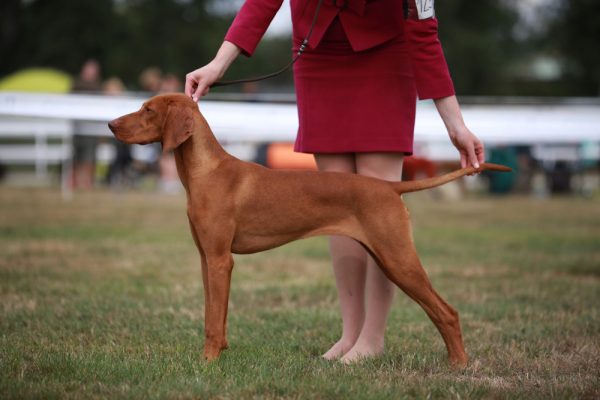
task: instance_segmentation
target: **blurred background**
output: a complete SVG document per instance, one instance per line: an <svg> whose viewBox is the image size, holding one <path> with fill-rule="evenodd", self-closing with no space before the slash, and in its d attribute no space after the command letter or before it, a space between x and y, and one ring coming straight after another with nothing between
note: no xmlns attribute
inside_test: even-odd
<svg viewBox="0 0 600 400"><path fill-rule="evenodd" d="M0 177L3 185L61 187L66 197L75 189L110 188L173 192L181 191L171 155L161 155L160 146L126 146L115 141L105 125L108 120L139 108L143 100L156 93L182 91L185 74L211 61L243 0L106 0L86 1L48 0L4 0L0 5ZM516 173L470 179L448 190L447 196L459 196L471 190L498 193L519 193L542 197L564 192L589 197L599 192L600 124L600 2L593 0L455 0L436 3L441 39L468 125L487 143L487 159L512 166ZM214 90L199 104L220 141L233 155L277 168L314 168L312 157L291 152L297 124L291 71L263 82ZM406 160L406 180L438 174L457 166L458 155L448 139L442 123L430 102L419 102L414 156ZM228 71L227 79L270 73L289 62L291 43L289 6L286 1L252 59L240 57Z"/></svg>
<svg viewBox="0 0 600 400"><path fill-rule="evenodd" d="M319 357L342 333L327 238L310 238L257 255L236 255L228 317L229 349L218 363L201 362L204 308L199 258L185 217L186 201L171 154L162 154L160 145L128 146L115 141L106 124L109 120L138 109L145 100L157 93L182 91L185 74L212 60L242 0L0 0L0 399L58 398L377 398L446 398L600 399L600 165L600 0L437 0L441 39L468 126L485 142L488 160L512 166L514 173L468 177L432 190L403 196L411 213L415 245L436 289L459 311L471 365L459 371L446 367L443 344L422 310L405 295L397 296L389 319L385 355L351 367L324 362ZM264 82L214 89L198 104L220 142L234 156L276 168L314 168L312 157L291 152L298 121L290 71ZM459 158L431 101L418 102L414 156L405 159L404 179L420 179L459 167ZM226 80L271 73L289 62L291 55L290 11L287 0L252 58L239 57L225 76Z"/></svg>

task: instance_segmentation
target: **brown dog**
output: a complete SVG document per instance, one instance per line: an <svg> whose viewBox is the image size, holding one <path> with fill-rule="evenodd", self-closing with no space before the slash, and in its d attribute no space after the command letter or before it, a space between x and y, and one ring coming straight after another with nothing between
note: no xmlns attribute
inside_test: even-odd
<svg viewBox="0 0 600 400"><path fill-rule="evenodd" d="M507 167L484 163L479 170L467 168L439 177L409 182L390 182L351 174L308 171L276 171L251 163L241 161L226 153L218 143L194 101L182 94L156 96L145 103L139 111L118 118L109 123L109 127L118 139L126 143L143 144L160 141L164 151L174 150L178 173L187 193L187 212L193 237L201 256L205 301L205 339L204 356L210 360L215 359L226 346L226 323L231 274L233 266L232 253L245 254L267 250L301 238L318 235L345 235L359 241L374 258L387 277L422 307L440 332L446 345L450 361L457 365L465 365L467 361L457 312L434 291L416 253L412 239L408 212L401 198L401 194L433 187L481 170L510 171Z"/></svg>

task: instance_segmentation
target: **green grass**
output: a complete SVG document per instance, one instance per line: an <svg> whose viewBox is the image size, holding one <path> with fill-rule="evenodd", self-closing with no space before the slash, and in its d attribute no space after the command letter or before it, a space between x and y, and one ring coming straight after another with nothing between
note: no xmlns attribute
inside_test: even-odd
<svg viewBox="0 0 600 400"><path fill-rule="evenodd" d="M207 363L201 359L203 340L203 298L199 259L187 229L184 198L157 195L100 193L78 194L67 203L55 191L0 188L0 398L211 398L230 399L253 398L395 398L512 398L531 399L600 397L600 208L597 200L570 198L535 201L523 198L472 198L458 202L434 202L425 194L405 195L412 217L418 250L436 289L460 312L470 364L465 371L454 371L446 364L443 341L422 310L400 292L390 317L385 355L350 367L322 360L318 357L340 336L336 294L325 239L315 238L256 255L236 257L229 315L229 348L217 362Z"/></svg>

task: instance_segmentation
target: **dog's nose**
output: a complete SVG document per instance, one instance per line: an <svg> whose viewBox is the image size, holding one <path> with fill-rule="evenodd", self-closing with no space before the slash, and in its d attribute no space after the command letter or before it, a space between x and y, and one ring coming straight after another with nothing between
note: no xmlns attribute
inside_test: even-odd
<svg viewBox="0 0 600 400"><path fill-rule="evenodd" d="M109 130L110 129L114 134L115 132L116 127L117 123L116 125L116 120L113 120L108 123Z"/></svg>

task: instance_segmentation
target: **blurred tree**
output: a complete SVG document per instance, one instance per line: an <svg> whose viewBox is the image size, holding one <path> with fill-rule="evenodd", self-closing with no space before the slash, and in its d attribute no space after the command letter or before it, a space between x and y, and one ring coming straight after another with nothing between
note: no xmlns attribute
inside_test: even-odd
<svg viewBox="0 0 600 400"><path fill-rule="evenodd" d="M80 1L75 2L67 0L38 0L26 2L20 1L19 17L16 21L18 28L18 46L11 55L18 68L38 66L56 67L73 73L78 71L85 59L92 57L102 59L107 53L109 49L107 45L111 40L112 6L112 0ZM2 72L7 73L3 64Z"/></svg>
<svg viewBox="0 0 600 400"><path fill-rule="evenodd" d="M183 79L184 74L197 64L207 60L220 33L225 29L226 21L208 15L204 8L205 1L199 0L182 1L164 0L121 0L114 9L119 22L113 29L114 39L111 51L105 59L107 69L128 82L130 87L137 87L140 72L147 67L155 66L166 72L173 73Z"/></svg>
<svg viewBox="0 0 600 400"><path fill-rule="evenodd" d="M155 66L166 72L175 74L183 80L185 74L209 61L214 55L235 13L234 7L231 14L209 14L206 10L209 3L215 0L105 0L83 1L57 0L3 0L0 4L2 27L0 31L0 76L28 67L40 66L57 68L75 75L87 58L94 58L100 61L104 77L119 76L131 90L139 88L138 79L140 72L148 67ZM238 62L231 70L232 75L244 75L261 73L287 61L291 55L289 39L265 40L253 61ZM291 82L290 77L284 77L282 82Z"/></svg>
<svg viewBox="0 0 600 400"><path fill-rule="evenodd" d="M564 94L573 95L600 96L600 0L581 0L575 1L561 0L555 13L556 17L555 21L549 25L545 36L547 47L562 60L565 70L565 79L568 84L568 91Z"/></svg>
<svg viewBox="0 0 600 400"><path fill-rule="evenodd" d="M183 78L186 73L208 62L214 55L242 0L96 0L92 1L50 0L1 0L0 5L0 76L28 67L52 67L76 74L86 59L94 58L100 61L104 77L119 76L130 90L139 88L138 76L145 68L154 66ZM554 20L543 34L519 35L519 14L515 5L518 0L454 0L435 3L440 21L440 35L458 93L462 95L554 94L585 95L598 95L600 88L600 53L597 40L600 35L600 0L556 0L560 11L552 13ZM240 58L230 69L226 78L247 77L271 72L288 62L291 56L291 41L289 37L264 38L252 59ZM522 71L540 51L562 60L566 71L562 82L542 86L523 81L515 72L515 63ZM260 84L272 90L292 89L292 73ZM218 90L241 90L235 87Z"/></svg>
<svg viewBox="0 0 600 400"><path fill-rule="evenodd" d="M5 71L13 71L17 64L15 58L11 56L17 50L19 35L20 5L20 0L3 0L0 4L0 60L3 60L0 64L0 74Z"/></svg>
<svg viewBox="0 0 600 400"><path fill-rule="evenodd" d="M450 1L436 2L436 12L440 21L440 36L453 79L458 93L462 95L476 95L511 94L509 67L519 54L519 50L515 36L515 28L519 20L519 14L510 2L498 0L458 1Z"/></svg>

